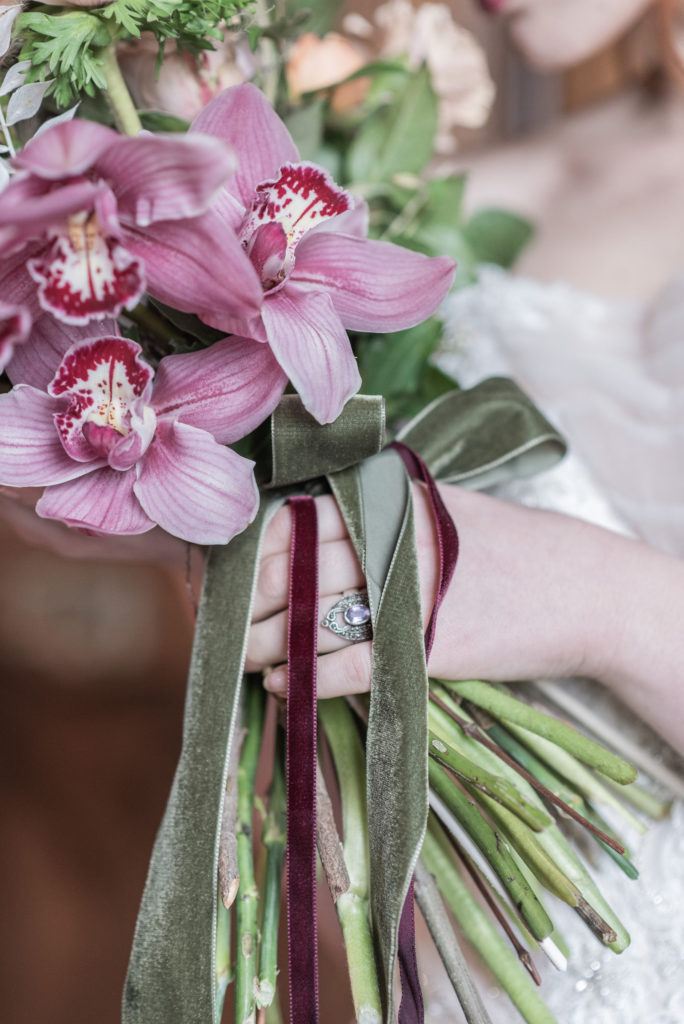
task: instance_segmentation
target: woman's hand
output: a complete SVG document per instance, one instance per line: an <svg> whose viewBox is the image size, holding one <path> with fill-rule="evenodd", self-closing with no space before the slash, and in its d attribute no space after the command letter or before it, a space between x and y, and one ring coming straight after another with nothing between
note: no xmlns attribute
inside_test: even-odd
<svg viewBox="0 0 684 1024"><path fill-rule="evenodd" d="M564 515L519 506L447 485L439 488L460 534L460 552L455 574L441 609L428 671L442 678L506 680L585 675L605 682L679 749L684 747L684 564L642 544ZM286 693L287 608L289 579L290 513L286 507L277 512L266 533L248 649L247 670L265 670L265 687L276 693ZM320 620L344 593L363 588L364 582L358 560L332 496L317 498L320 539ZM371 642L351 643L319 627L318 695L326 697L365 691L370 688ZM429 616L435 596L438 559L429 503L423 485L413 484L424 624Z"/></svg>

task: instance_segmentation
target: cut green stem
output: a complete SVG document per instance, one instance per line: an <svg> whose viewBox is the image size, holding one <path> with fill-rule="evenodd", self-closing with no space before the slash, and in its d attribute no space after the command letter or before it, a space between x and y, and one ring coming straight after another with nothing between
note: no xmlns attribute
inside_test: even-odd
<svg viewBox="0 0 684 1024"><path fill-rule="evenodd" d="M474 788L488 795L518 816L534 830L539 831L552 822L548 815L527 803L510 782L474 764L467 758L430 731L428 749L430 755L437 761Z"/></svg>
<svg viewBox="0 0 684 1024"><path fill-rule="evenodd" d="M429 760L430 785L477 845L501 881L537 941L540 941L553 931L553 923L519 871L504 840L488 823L475 803L471 801L454 780L450 779L434 761Z"/></svg>
<svg viewBox="0 0 684 1024"><path fill-rule="evenodd" d="M270 789L268 811L262 827L262 842L266 850L266 859L260 931L258 982L256 1003L259 1008L270 1006L275 996L278 970L278 927L280 912L282 877L286 846L286 795L285 772L285 734L281 726L277 726L273 766L273 775Z"/></svg>
<svg viewBox="0 0 684 1024"><path fill-rule="evenodd" d="M343 698L318 701L318 714L330 747L338 781L342 806L344 843L343 852L350 882L348 890L340 894L335 904L344 938L353 999L357 1021L366 1024L379 1024L382 1020L382 1008L369 919L369 870L365 775L365 757L353 714Z"/></svg>
<svg viewBox="0 0 684 1024"><path fill-rule="evenodd" d="M605 749L570 726L525 704L489 684L479 681L450 682L444 681L448 689L486 710L496 718L521 726L541 736L567 751L586 764L597 769L622 784L633 782L637 774L633 766Z"/></svg>
<svg viewBox="0 0 684 1024"><path fill-rule="evenodd" d="M431 814L421 856L426 866L435 879L440 891L466 937L476 948L528 1024L556 1024L554 1016L543 1002L523 967L480 905L466 886L454 862L445 837Z"/></svg>
<svg viewBox="0 0 684 1024"><path fill-rule="evenodd" d="M464 1013L468 1024L491 1024L491 1020L482 1002L478 991L474 983L440 895L435 879L419 857L414 873L415 885L415 897Z"/></svg>
<svg viewBox="0 0 684 1024"><path fill-rule="evenodd" d="M236 907L235 1024L255 1024L255 991L257 980L258 924L259 895L254 872L252 833L255 777L261 743L264 716L265 694L260 676L248 675L245 679L245 711L244 720L245 734L238 771L238 825L237 829L239 885Z"/></svg>

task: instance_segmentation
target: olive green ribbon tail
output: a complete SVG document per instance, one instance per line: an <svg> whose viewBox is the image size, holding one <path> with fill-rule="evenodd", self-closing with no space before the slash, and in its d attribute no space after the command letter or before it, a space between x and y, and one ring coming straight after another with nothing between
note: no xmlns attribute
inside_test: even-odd
<svg viewBox="0 0 684 1024"><path fill-rule="evenodd" d="M319 489L325 476L339 504L365 572L374 629L372 690L367 739L367 779L371 880L371 918L378 954L386 1024L394 1024L393 990L399 917L424 834L427 817L427 684L411 491L402 463L393 451L380 452L384 442L384 407L381 397L356 396L335 423L321 428L304 410L297 396L286 396L273 416L271 488L254 523L226 547L212 549L205 575L187 690L182 751L164 817L156 839L137 924L123 999L123 1024L217 1024L214 967L218 846L229 750L236 734L247 639L263 530L283 497L283 491ZM478 488L548 468L564 454L565 443L514 382L497 377L468 390L450 392L435 401L400 432L399 438L422 456L436 478Z"/></svg>

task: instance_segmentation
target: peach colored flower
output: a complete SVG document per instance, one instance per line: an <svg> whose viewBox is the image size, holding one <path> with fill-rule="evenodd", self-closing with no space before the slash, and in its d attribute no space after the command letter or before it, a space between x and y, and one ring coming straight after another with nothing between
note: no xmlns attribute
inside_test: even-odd
<svg viewBox="0 0 684 1024"><path fill-rule="evenodd" d="M290 95L295 101L305 93L326 89L336 85L355 72L362 68L367 61L367 57L362 47L337 33L329 33L321 38L312 33L305 33L297 41L291 51L286 67L286 76ZM344 111L358 104L364 97L368 87L368 79L360 78L337 86L332 95L331 107L337 111Z"/></svg>
<svg viewBox="0 0 684 1024"><path fill-rule="evenodd" d="M438 153L450 153L455 147L454 129L460 127L477 128L486 122L495 96L495 88L488 69L484 53L473 35L456 24L449 7L442 3L424 3L415 9L409 0L389 0L376 9L373 20L380 33L378 48L380 57L394 57L407 54L410 67L417 68L425 61L439 102L439 118L435 148ZM343 23L351 31L358 32L363 23L358 15L350 15Z"/></svg>

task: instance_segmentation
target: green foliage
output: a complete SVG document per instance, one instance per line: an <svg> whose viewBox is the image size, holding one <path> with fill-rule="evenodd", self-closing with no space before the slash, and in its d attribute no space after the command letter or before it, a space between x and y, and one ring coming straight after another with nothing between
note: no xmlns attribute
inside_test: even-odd
<svg viewBox="0 0 684 1024"><path fill-rule="evenodd" d="M456 387L455 381L429 362L441 339L442 329L438 318L434 317L415 327L390 334L376 335L358 335L354 341L363 382L361 392L369 394L382 394L386 397L387 415L390 423L413 416L439 395Z"/></svg>
<svg viewBox="0 0 684 1024"><path fill-rule="evenodd" d="M511 267L533 235L533 228L529 221L508 211L493 208L480 211L473 216L464 227L464 235L474 254L477 261L481 263L493 263L506 268Z"/></svg>
<svg viewBox="0 0 684 1024"><path fill-rule="evenodd" d="M158 41L162 50L167 39L174 39L180 48L196 53L212 47L211 39L221 39L220 22L252 8L253 0L115 0L106 7L82 10L56 8L49 11L33 10L25 12L16 20L15 33L22 43L19 59L30 61L32 66L27 81L42 80L55 76L55 83L50 89L60 107L67 106L82 94L93 96L96 90L105 87L100 51L112 42L139 37L143 31L152 33Z"/></svg>
<svg viewBox="0 0 684 1024"><path fill-rule="evenodd" d="M401 73L402 84L391 96L391 101L384 104L361 125L348 152L347 163L348 179L353 182L365 183L382 181L401 173L420 174L431 157L437 122L437 101L426 67L414 73Z"/></svg>

